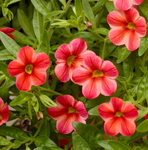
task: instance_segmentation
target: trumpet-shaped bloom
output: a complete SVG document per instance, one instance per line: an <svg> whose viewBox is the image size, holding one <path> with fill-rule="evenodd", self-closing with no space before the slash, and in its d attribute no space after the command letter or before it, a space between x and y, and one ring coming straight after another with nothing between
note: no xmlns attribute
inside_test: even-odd
<svg viewBox="0 0 148 150"><path fill-rule="evenodd" d="M57 120L56 127L59 132L65 134L67 134L73 131L74 129L73 125L72 127L72 122L75 121L80 122L85 124L87 122L85 121L88 117L88 115L85 109L84 104L80 101L75 100L71 95L65 95L63 96L58 96L56 102L57 106L52 108L48 108L48 113L50 117L56 120Z"/></svg>
<svg viewBox="0 0 148 150"><path fill-rule="evenodd" d="M109 37L110 41L116 45L124 45L124 43L129 51L133 51L137 49L139 46L140 42L140 38L145 36L146 34L146 22L144 18L140 16L139 17L139 13L135 8L131 7L132 8L128 10L123 12L124 11L116 11L116 10L109 13L108 17L107 15L107 20L109 25L112 29L109 32Z"/></svg>
<svg viewBox="0 0 148 150"><path fill-rule="evenodd" d="M10 33L12 33L16 30L15 29L9 28L1 28L0 26L0 31L4 33L14 40L14 36Z"/></svg>
<svg viewBox="0 0 148 150"><path fill-rule="evenodd" d="M110 0L108 1L113 1L115 6L118 10L120 10L124 11L129 9L134 5L140 5L138 4L142 3L143 0Z"/></svg>
<svg viewBox="0 0 148 150"><path fill-rule="evenodd" d="M130 103L124 103L124 101L122 99L114 97L112 97L109 103L104 103L99 106L98 111L100 115L101 118L105 121L104 128L105 132L109 135L113 136L118 134L119 133L120 133L125 136L130 136L135 132L136 126L134 122L134 121L138 116L138 112L134 105Z"/></svg>
<svg viewBox="0 0 148 150"><path fill-rule="evenodd" d="M50 60L47 54L43 53L43 52L36 54L35 53L34 49L28 46L21 48L17 56L17 60L11 61L8 66L8 71L10 75L16 77L16 85L19 90L27 91L31 90L31 85L40 85L45 83L46 77L46 71L48 68L50 64Z"/></svg>
<svg viewBox="0 0 148 150"><path fill-rule="evenodd" d="M84 61L80 68L75 69L75 70L73 73L72 78L73 82L79 85L82 85L82 92L85 97L89 99L92 99L97 97L100 93L106 96L110 96L111 95L116 91L117 85L115 79L117 78L118 74L118 72L116 68L111 61L103 61L100 57L96 56L91 56L89 57L84 58Z"/></svg>
<svg viewBox="0 0 148 150"><path fill-rule="evenodd" d="M89 50L85 50L87 49L87 45L85 41L82 39L78 38L71 41L70 44L63 44L59 47L55 53L55 56L57 60L56 62L57 64L55 68L55 73L58 79L62 81L62 82L66 82L71 79L72 74L74 70L75 69L80 66L80 65L85 57L91 55L95 55L95 53Z"/></svg>
<svg viewBox="0 0 148 150"><path fill-rule="evenodd" d="M0 98L0 125L3 125L1 124L6 123L9 117L9 107L8 106L4 104L3 100Z"/></svg>

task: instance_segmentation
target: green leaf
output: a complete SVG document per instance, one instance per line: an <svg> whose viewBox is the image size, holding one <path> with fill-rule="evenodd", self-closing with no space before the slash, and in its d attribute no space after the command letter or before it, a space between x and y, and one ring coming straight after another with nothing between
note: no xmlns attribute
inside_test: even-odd
<svg viewBox="0 0 148 150"><path fill-rule="evenodd" d="M45 137L45 134L48 138L50 135L50 129L49 118L48 120L45 116L44 118L44 122L40 131L40 135L44 135Z"/></svg>
<svg viewBox="0 0 148 150"><path fill-rule="evenodd" d="M148 72L146 72L140 81L138 85L137 94L137 98L138 102L142 102L146 97L147 102L148 100L148 84L147 86L148 78Z"/></svg>
<svg viewBox="0 0 148 150"><path fill-rule="evenodd" d="M0 134L4 136L8 136L18 140L27 140L25 139L29 138L27 134L25 132L18 128L15 127L3 126L4 125L0 126Z"/></svg>
<svg viewBox="0 0 148 150"><path fill-rule="evenodd" d="M91 146L96 147L100 147L97 142L104 139L103 135L102 134L96 127L89 125L77 122L72 122L73 127L74 127L80 136Z"/></svg>
<svg viewBox="0 0 148 150"><path fill-rule="evenodd" d="M75 2L75 8L77 17L79 17L80 16L83 9L81 0L77 0L73 1Z"/></svg>
<svg viewBox="0 0 148 150"><path fill-rule="evenodd" d="M131 53L125 46L118 46L117 48L118 52L117 63L120 63L128 57Z"/></svg>
<svg viewBox="0 0 148 150"><path fill-rule="evenodd" d="M40 43L42 39L44 31L44 22L43 15L35 9L34 8L33 22L33 24L34 32L39 42Z"/></svg>
<svg viewBox="0 0 148 150"><path fill-rule="evenodd" d="M31 37L35 38L34 31L33 33L33 28L32 24L31 24L29 19L24 12L20 9L18 9L17 12L18 16L18 20L22 28L27 35Z"/></svg>
<svg viewBox="0 0 148 150"><path fill-rule="evenodd" d="M139 7L143 14L145 15L146 19L148 19L148 6L146 4L144 4L148 2L146 0L145 3L143 2L143 4L142 2L140 6L139 4Z"/></svg>
<svg viewBox="0 0 148 150"><path fill-rule="evenodd" d="M138 133L139 132L147 132L148 130L147 126L148 128L148 120L145 120L139 124L136 129Z"/></svg>
<svg viewBox="0 0 148 150"><path fill-rule="evenodd" d="M83 150L91 150L89 146L83 138L78 134L74 132L72 134L73 145L73 149L76 150L80 149Z"/></svg>
<svg viewBox="0 0 148 150"><path fill-rule="evenodd" d="M42 135L40 136L38 136L35 140L35 145L38 147L46 146L49 147L57 147L57 146L52 140L47 137L49 136Z"/></svg>
<svg viewBox="0 0 148 150"><path fill-rule="evenodd" d="M4 33L0 31L0 38L2 42L6 48L13 56L17 57L18 51L20 50L20 46L11 38Z"/></svg>
<svg viewBox="0 0 148 150"><path fill-rule="evenodd" d="M144 116L148 113L147 112L142 110L138 110L138 118L134 121L137 121L144 117L146 117Z"/></svg>
<svg viewBox="0 0 148 150"><path fill-rule="evenodd" d="M108 144L115 150L119 149L120 147L120 150L134 150L129 146L124 144L118 141L109 141Z"/></svg>
<svg viewBox="0 0 148 150"><path fill-rule="evenodd" d="M17 140L16 141L15 139L13 148L16 149L20 147L21 145L21 141Z"/></svg>
<svg viewBox="0 0 148 150"><path fill-rule="evenodd" d="M148 38L146 37L142 38L141 37L140 44L138 51L138 56L142 56L144 53L148 48Z"/></svg>
<svg viewBox="0 0 148 150"><path fill-rule="evenodd" d="M31 100L31 99L33 95L31 93L27 92L24 93L26 93L25 97L24 95L20 95L18 96L10 102L10 106L14 106L22 104L29 100Z"/></svg>
<svg viewBox="0 0 148 150"><path fill-rule="evenodd" d="M20 32L16 30L14 31L16 32L11 33L14 35L15 41L22 44L29 45L33 46L34 44L35 43L31 41L29 37Z"/></svg>
<svg viewBox="0 0 148 150"><path fill-rule="evenodd" d="M0 136L0 145L5 146L5 145L9 145L10 144L10 140L3 138L5 137Z"/></svg>
<svg viewBox="0 0 148 150"><path fill-rule="evenodd" d="M11 54L5 49L3 50L1 50L0 53L0 60L14 60L15 58L11 55L13 54Z"/></svg>
<svg viewBox="0 0 148 150"><path fill-rule="evenodd" d="M49 12L46 6L42 0L31 0L31 1L34 6L39 12L45 16L49 13Z"/></svg>
<svg viewBox="0 0 148 150"><path fill-rule="evenodd" d="M104 150L115 150L107 143L111 140L104 140L102 141L98 141L98 144L102 147L106 149Z"/></svg>
<svg viewBox="0 0 148 150"><path fill-rule="evenodd" d="M88 1L86 0L82 0L82 3L84 11L87 17L92 24L92 28L95 29L96 29L96 24L94 15L91 7Z"/></svg>
<svg viewBox="0 0 148 150"><path fill-rule="evenodd" d="M65 11L60 10L56 10L56 11L49 12L46 16L46 19L47 17L50 21L52 16L53 17L64 12Z"/></svg>
<svg viewBox="0 0 148 150"><path fill-rule="evenodd" d="M100 105L96 106L88 111L88 114L94 116L100 116L98 112L98 108L99 106Z"/></svg>
<svg viewBox="0 0 148 150"><path fill-rule="evenodd" d="M11 0L8 4L7 2L7 6L8 6L17 2L22 1L20 0Z"/></svg>
<svg viewBox="0 0 148 150"><path fill-rule="evenodd" d="M109 12L110 12L116 9L112 1L106 1L105 6L108 11Z"/></svg>
<svg viewBox="0 0 148 150"><path fill-rule="evenodd" d="M108 36L109 30L105 28L98 28L94 30L95 32L100 34Z"/></svg>

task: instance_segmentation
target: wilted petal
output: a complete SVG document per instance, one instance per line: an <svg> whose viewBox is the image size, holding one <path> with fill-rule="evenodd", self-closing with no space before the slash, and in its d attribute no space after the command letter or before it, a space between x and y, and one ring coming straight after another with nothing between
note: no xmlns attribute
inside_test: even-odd
<svg viewBox="0 0 148 150"><path fill-rule="evenodd" d="M8 71L11 76L17 76L19 74L24 72L24 70L25 66L23 64L16 60L12 61L11 61L8 66Z"/></svg>
<svg viewBox="0 0 148 150"><path fill-rule="evenodd" d="M111 105L107 103L105 103L101 104L98 108L98 111L101 118L105 121L114 117L115 117L115 112L112 106L113 105Z"/></svg>
<svg viewBox="0 0 148 150"><path fill-rule="evenodd" d="M24 73L19 74L16 79L16 85L19 90L27 91L31 90L31 76L30 76L24 72Z"/></svg>
<svg viewBox="0 0 148 150"><path fill-rule="evenodd" d="M35 56L35 52L33 48L28 46L24 46L26 47L21 48L19 52L18 51L17 60L19 61L26 65L29 64L33 64Z"/></svg>
<svg viewBox="0 0 148 150"><path fill-rule="evenodd" d="M87 45L85 41L83 39L79 38L72 40L69 45L70 46L71 54L76 56L83 52L87 49Z"/></svg>
<svg viewBox="0 0 148 150"><path fill-rule="evenodd" d="M70 80L71 76L70 78L70 68L67 64L63 63L60 63L56 65L55 69L55 73L58 79L62 81L63 82L68 82L66 81Z"/></svg>
<svg viewBox="0 0 148 150"><path fill-rule="evenodd" d="M101 86L100 90L101 94L102 94L106 96L110 96L111 95L115 93L113 92L115 92L117 88L117 84L116 81L111 79L107 77L105 77L101 79L100 84L100 88Z"/></svg>
<svg viewBox="0 0 148 150"><path fill-rule="evenodd" d="M47 70L49 68L50 64L50 60L47 54L43 53L39 53L37 54L36 55L36 56L34 60L33 65L36 65L33 67L39 70Z"/></svg>

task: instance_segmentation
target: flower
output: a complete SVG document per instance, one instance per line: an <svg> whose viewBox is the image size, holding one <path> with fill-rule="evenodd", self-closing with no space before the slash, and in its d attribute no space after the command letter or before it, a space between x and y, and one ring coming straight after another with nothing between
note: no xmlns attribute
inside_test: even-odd
<svg viewBox="0 0 148 150"><path fill-rule="evenodd" d="M100 93L106 96L110 96L111 95L116 91L117 85L115 80L113 79L116 79L118 75L118 72L116 68L111 61L104 61L98 56L90 56L85 58L82 66L74 70L72 77L73 82L79 85L82 85L82 92L83 94L86 98L91 99L96 98Z"/></svg>
<svg viewBox="0 0 148 150"><path fill-rule="evenodd" d="M100 116L105 122L104 126L105 132L109 135L113 136L118 134L119 133L120 133L125 136L130 136L135 132L136 126L134 122L134 121L138 116L138 112L134 105L130 103L124 103L124 101L122 99L114 97L112 97L109 103L104 103L99 106L98 111L100 115Z"/></svg>
<svg viewBox="0 0 148 150"><path fill-rule="evenodd" d="M116 11L116 10L109 13L108 17L107 15L107 20L109 25L112 29L109 32L109 37L110 41L116 45L121 45L125 44L127 48L129 51L133 51L137 49L139 47L140 41L140 37L144 37L146 34L146 22L144 18L140 16L139 17L139 12L134 8L132 6L132 8L128 10L123 12L124 11Z"/></svg>
<svg viewBox="0 0 148 150"><path fill-rule="evenodd" d="M55 68L55 73L58 79L62 81L62 82L66 82L71 79L72 74L75 68L79 67L82 62L84 57L91 55L95 55L95 53L89 50L85 50L87 49L87 45L85 41L83 39L79 38L78 38L71 41L70 44L63 44L59 47L55 53L55 56L57 60L56 62L57 64Z"/></svg>
<svg viewBox="0 0 148 150"><path fill-rule="evenodd" d="M9 107L8 106L4 104L3 100L0 98L0 125L3 125L1 124L6 123L9 117Z"/></svg>
<svg viewBox="0 0 148 150"><path fill-rule="evenodd" d="M145 116L146 121L148 118L148 112Z"/></svg>
<svg viewBox="0 0 148 150"><path fill-rule="evenodd" d="M73 125L72 127L72 122L75 121L80 122L85 124L87 122L85 121L88 117L88 115L85 109L84 104L80 101L75 100L71 95L64 95L62 96L58 96L56 100L56 102L57 106L52 108L48 108L48 112L49 116L57 121L56 125L57 129L60 133L67 134L73 131L74 129Z"/></svg>
<svg viewBox="0 0 148 150"><path fill-rule="evenodd" d="M140 5L138 4L142 3L143 0L121 0L123 1L119 0L110 0L108 1L113 1L115 6L118 10L120 10L124 11L129 9L134 5Z"/></svg>
<svg viewBox="0 0 148 150"><path fill-rule="evenodd" d="M16 85L19 90L27 91L31 90L31 85L40 85L45 83L46 77L46 71L48 68L50 64L50 60L47 54L43 53L43 52L36 54L35 53L34 49L28 46L21 48L17 56L17 60L11 61L8 66L8 71L10 75L16 77Z"/></svg>
<svg viewBox="0 0 148 150"><path fill-rule="evenodd" d="M4 33L14 40L14 36L10 33L12 33L16 30L15 29L9 28L1 28L0 26L0 31Z"/></svg>

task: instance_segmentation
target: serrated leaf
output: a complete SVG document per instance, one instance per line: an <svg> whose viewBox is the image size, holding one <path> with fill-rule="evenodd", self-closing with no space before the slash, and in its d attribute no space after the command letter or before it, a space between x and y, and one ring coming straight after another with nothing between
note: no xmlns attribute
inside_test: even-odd
<svg viewBox="0 0 148 150"><path fill-rule="evenodd" d="M18 16L18 20L22 28L27 35L31 37L35 38L34 31L33 33L33 28L32 24L31 24L29 19L24 12L20 9L18 9L17 12Z"/></svg>
<svg viewBox="0 0 148 150"><path fill-rule="evenodd" d="M2 42L6 48L13 56L17 57L17 55L20 49L20 46L11 38L4 33L0 31L0 38Z"/></svg>

